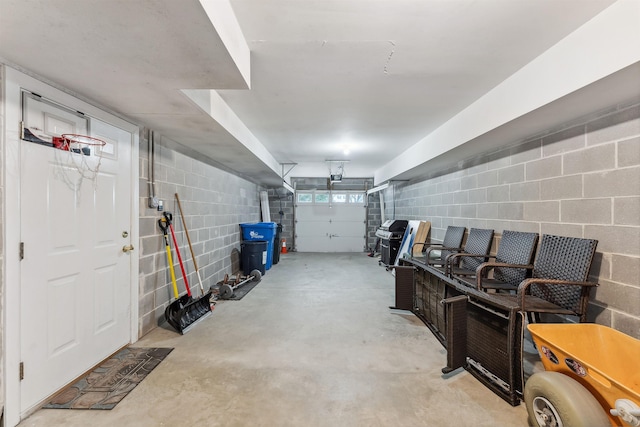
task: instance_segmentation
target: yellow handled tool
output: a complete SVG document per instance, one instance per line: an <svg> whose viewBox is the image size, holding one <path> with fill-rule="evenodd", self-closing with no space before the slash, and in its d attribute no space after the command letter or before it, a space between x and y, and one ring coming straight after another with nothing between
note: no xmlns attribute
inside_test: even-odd
<svg viewBox="0 0 640 427"><path fill-rule="evenodd" d="M168 237L168 225L165 218L163 218L158 220L159 226L163 233L167 255L170 272L171 277L174 296L177 300L179 298L179 294L177 286L171 251L170 245Z"/></svg>

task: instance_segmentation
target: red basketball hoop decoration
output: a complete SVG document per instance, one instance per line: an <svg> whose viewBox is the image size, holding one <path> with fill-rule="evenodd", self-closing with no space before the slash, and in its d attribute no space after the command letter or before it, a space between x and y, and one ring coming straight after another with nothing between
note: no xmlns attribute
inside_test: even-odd
<svg viewBox="0 0 640 427"><path fill-rule="evenodd" d="M91 136L76 134L62 134L58 141L57 148L69 152L69 165L74 167L80 174L78 185L84 178L94 180L94 185L96 184L95 179L97 176L100 166L103 152L102 149L107 143L102 140Z"/></svg>

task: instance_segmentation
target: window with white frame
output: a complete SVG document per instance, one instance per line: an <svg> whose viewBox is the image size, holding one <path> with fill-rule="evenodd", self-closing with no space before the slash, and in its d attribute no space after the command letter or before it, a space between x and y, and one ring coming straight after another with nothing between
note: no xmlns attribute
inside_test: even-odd
<svg viewBox="0 0 640 427"><path fill-rule="evenodd" d="M305 203L305 204L309 203L313 203L313 193L297 193L297 195L296 199L298 203Z"/></svg>
<svg viewBox="0 0 640 427"><path fill-rule="evenodd" d="M318 204L322 205L334 203L337 204L365 204L365 195L361 192L334 192L311 190L313 191L299 192L296 193L296 199L298 204Z"/></svg>

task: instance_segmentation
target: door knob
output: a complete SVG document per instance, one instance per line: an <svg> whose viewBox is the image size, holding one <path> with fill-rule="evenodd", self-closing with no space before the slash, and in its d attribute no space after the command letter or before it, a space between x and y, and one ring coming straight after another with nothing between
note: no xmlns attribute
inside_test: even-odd
<svg viewBox="0 0 640 427"><path fill-rule="evenodd" d="M132 245L126 245L122 247L122 252L126 253L131 251L134 250L134 246Z"/></svg>

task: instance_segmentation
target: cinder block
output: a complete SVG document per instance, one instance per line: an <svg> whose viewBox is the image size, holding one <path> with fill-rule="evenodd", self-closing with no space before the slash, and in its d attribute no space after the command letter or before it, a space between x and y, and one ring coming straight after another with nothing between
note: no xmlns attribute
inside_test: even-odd
<svg viewBox="0 0 640 427"><path fill-rule="evenodd" d="M531 181L545 179L560 176L562 175L562 160L561 156L554 156L552 157L544 158L539 160L526 163L526 180Z"/></svg>
<svg viewBox="0 0 640 427"><path fill-rule="evenodd" d="M611 171L590 173L584 175L584 197L590 198L597 197L634 196L640 196L640 167L632 167L630 168L620 169Z"/></svg>
<svg viewBox="0 0 640 427"><path fill-rule="evenodd" d="M475 175L468 176L461 178L460 184L461 186L461 190L465 190L477 188L478 186L477 179L477 175L473 174Z"/></svg>
<svg viewBox="0 0 640 427"><path fill-rule="evenodd" d="M640 227L617 226L585 225L584 236L587 238L597 239L599 241L597 249L600 252L604 252L615 253L623 255L640 256Z"/></svg>
<svg viewBox="0 0 640 427"><path fill-rule="evenodd" d="M497 170L493 170L489 171L483 172L477 175L477 186L480 188L485 187L494 186L498 184L498 174Z"/></svg>
<svg viewBox="0 0 640 427"><path fill-rule="evenodd" d="M627 313L637 313L637 305L640 300L640 287L632 286L627 285L605 280L599 280L600 285L597 291L597 297L599 301L606 302L609 308Z"/></svg>
<svg viewBox="0 0 640 427"><path fill-rule="evenodd" d="M572 237L576 237L583 238L583 230L581 225L568 224L556 223L542 223L540 227L540 234L547 234L561 236ZM595 237L587 236L590 238L594 238Z"/></svg>
<svg viewBox="0 0 640 427"><path fill-rule="evenodd" d="M616 156L614 143L601 145L583 150L564 154L563 157L563 175L569 175L597 171L606 170L615 168Z"/></svg>
<svg viewBox="0 0 640 427"><path fill-rule="evenodd" d="M487 190L483 188L479 189L471 190L468 193L468 202L471 203L483 203L487 202Z"/></svg>
<svg viewBox="0 0 640 427"><path fill-rule="evenodd" d="M611 209L612 199L605 198L603 199L587 199L565 200L561 201L561 221L571 223L596 224L612 224Z"/></svg>
<svg viewBox="0 0 640 427"><path fill-rule="evenodd" d="M470 218L476 218L477 216L476 209L477 211L477 205L471 204L467 204L469 205L462 205L460 208L460 215L461 217Z"/></svg>
<svg viewBox="0 0 640 427"><path fill-rule="evenodd" d="M483 204L477 204L477 218L494 219L499 219L498 212L498 208L499 204L495 203L487 203Z"/></svg>
<svg viewBox="0 0 640 427"><path fill-rule="evenodd" d="M622 198L614 198L614 224L619 225L625 225L640 226L640 197L626 197Z"/></svg>
<svg viewBox="0 0 640 427"><path fill-rule="evenodd" d="M498 214L500 218L507 220L523 220L523 213L524 209L523 207L523 203L502 203L498 205Z"/></svg>
<svg viewBox="0 0 640 427"><path fill-rule="evenodd" d="M143 257L140 257L139 262L139 272L144 275L149 274L151 274L155 269L155 255L151 255Z"/></svg>
<svg viewBox="0 0 640 427"><path fill-rule="evenodd" d="M487 229L487 222L486 220L476 219L469 219L467 222L467 226L469 229L474 228Z"/></svg>
<svg viewBox="0 0 640 427"><path fill-rule="evenodd" d="M540 186L539 182L526 182L524 183L518 183L510 185L510 201L535 201L540 199Z"/></svg>
<svg viewBox="0 0 640 427"><path fill-rule="evenodd" d="M611 277L611 256L608 254L604 254L600 252L596 252L594 256L590 272L589 271L590 280L598 281L600 277L606 279Z"/></svg>
<svg viewBox="0 0 640 427"><path fill-rule="evenodd" d="M513 166L504 168L498 170L498 184L507 184L524 181L524 168L525 168L524 164L523 164Z"/></svg>
<svg viewBox="0 0 640 427"><path fill-rule="evenodd" d="M560 219L560 203L557 201L545 201L543 202L530 202L524 203L524 208L523 219L527 221L554 222L558 222Z"/></svg>
<svg viewBox="0 0 640 427"><path fill-rule="evenodd" d="M553 178L540 181L540 200L550 200L573 199L582 197L583 187L583 179L581 175L572 175L574 176L569 176Z"/></svg>
<svg viewBox="0 0 640 427"><path fill-rule="evenodd" d="M140 241L142 247L140 251L140 256L144 256L154 254L163 250L164 250L164 244L162 240L159 236L150 236L148 237L141 237Z"/></svg>
<svg viewBox="0 0 640 427"><path fill-rule="evenodd" d="M636 316L629 315L628 313L612 312L612 327L615 329L633 337L640 340L640 317ZM637 313L637 311L632 313Z"/></svg>
<svg viewBox="0 0 640 427"><path fill-rule="evenodd" d="M495 186L486 188L487 194L487 202L505 202L510 200L510 185L503 185L499 186Z"/></svg>
<svg viewBox="0 0 640 427"><path fill-rule="evenodd" d="M494 223L493 221L487 221L487 228L492 228L495 230L502 230L500 231L508 230L539 233L539 223L535 222L515 221L507 221L501 220Z"/></svg>
<svg viewBox="0 0 640 427"><path fill-rule="evenodd" d="M624 167L638 165L640 164L640 137L636 137L623 141L618 142L618 167Z"/></svg>
<svg viewBox="0 0 640 427"><path fill-rule="evenodd" d="M634 257L615 254L611 254L612 270L611 279L614 281L632 285L640 288L640 254ZM640 303L639 299L637 303Z"/></svg>

